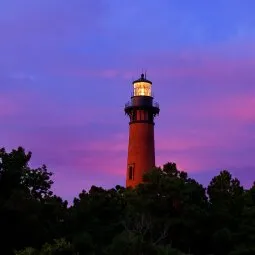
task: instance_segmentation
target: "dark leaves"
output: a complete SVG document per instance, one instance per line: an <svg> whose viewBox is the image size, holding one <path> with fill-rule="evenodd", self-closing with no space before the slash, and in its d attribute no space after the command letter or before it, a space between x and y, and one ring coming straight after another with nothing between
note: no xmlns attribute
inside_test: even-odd
<svg viewBox="0 0 255 255"><path fill-rule="evenodd" d="M83 190L73 202L72 206L68 207L68 203L51 192L52 180L52 173L48 171L46 165L33 169L28 165L32 154L20 147L8 153L4 149L0 149L0 208L1 254L14 254L14 250L20 250L19 255L50 255L63 254L78 255L89 254L93 255L122 254L130 255L151 254L174 254L213 255L255 254L255 185L249 190L245 190L238 179L234 178L227 170L222 171L212 179L207 189L193 179L185 172L178 170L175 163L167 163L161 168L155 168L145 174L144 183L139 185L134 189L126 189L118 185L114 188L107 190L101 187L92 186L89 191Z"/></svg>

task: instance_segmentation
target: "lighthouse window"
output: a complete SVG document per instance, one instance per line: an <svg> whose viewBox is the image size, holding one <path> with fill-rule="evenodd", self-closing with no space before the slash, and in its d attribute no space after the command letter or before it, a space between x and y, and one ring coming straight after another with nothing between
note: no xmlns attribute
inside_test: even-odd
<svg viewBox="0 0 255 255"><path fill-rule="evenodd" d="M131 164L128 168L128 176L129 180L134 180L134 166L132 165Z"/></svg>
<svg viewBox="0 0 255 255"><path fill-rule="evenodd" d="M134 96L151 96L151 84L146 82L136 82L138 83L134 83Z"/></svg>
<svg viewBox="0 0 255 255"><path fill-rule="evenodd" d="M136 121L137 117L137 111L134 111L132 114L131 122L132 121Z"/></svg>
<svg viewBox="0 0 255 255"><path fill-rule="evenodd" d="M148 120L148 112L146 111L144 111L144 120Z"/></svg>

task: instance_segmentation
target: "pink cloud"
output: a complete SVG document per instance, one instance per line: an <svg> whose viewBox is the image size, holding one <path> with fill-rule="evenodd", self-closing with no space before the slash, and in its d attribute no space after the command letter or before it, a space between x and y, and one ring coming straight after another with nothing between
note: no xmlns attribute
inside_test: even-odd
<svg viewBox="0 0 255 255"><path fill-rule="evenodd" d="M255 91L250 91L250 93L246 92L241 94L228 94L224 96L220 96L217 98L213 97L209 98L201 98L196 100L192 102L192 106L189 102L185 105L178 106L178 114L186 114L191 116L195 121L195 119L200 122L202 121L206 122L207 118L214 119L219 123L223 122L222 121L230 123L229 121L236 123L232 126L231 131L239 129L240 126L245 125L249 122L255 122ZM170 109L169 113L173 113L175 109Z"/></svg>
<svg viewBox="0 0 255 255"><path fill-rule="evenodd" d="M121 134L112 134L106 138L99 138L79 135L79 138L72 134L65 136L61 131L48 133L42 129L40 132L33 132L28 136L21 133L13 135L12 138L16 143L13 147L21 145L24 146L27 150L31 150L33 153L32 165L41 164L46 164L50 170L56 172L56 167L58 173L62 172L66 174L66 169L70 169L70 175L77 173L77 172L82 173L90 179L97 173L107 173L113 176L121 176L125 175L127 148L127 140L128 136L124 136Z"/></svg>
<svg viewBox="0 0 255 255"><path fill-rule="evenodd" d="M203 130L199 130L192 132L180 132L176 133L176 131L172 132L162 133L161 131L161 135L155 137L157 165L162 165L170 161L176 163L179 169L190 172L199 171L204 168L208 165L208 159L205 159L205 157L200 157L198 152L196 156L191 152L196 151L209 146L213 147L217 146L221 147L226 145L226 141L219 139L216 134L208 133L203 132Z"/></svg>
<svg viewBox="0 0 255 255"><path fill-rule="evenodd" d="M7 116L17 116L25 110L25 105L33 96L33 94L32 93L27 91L28 90L18 91L13 91L2 93L0 96L0 116L6 117Z"/></svg>
<svg viewBox="0 0 255 255"><path fill-rule="evenodd" d="M79 169L90 169L93 165L93 168L97 169L103 172L107 172L112 174L123 175L125 167L127 153L128 139L128 135L118 134L113 134L107 138L99 140L89 140L82 142L70 142L68 145L68 152L79 152L79 156L72 159L70 157L70 164Z"/></svg>
<svg viewBox="0 0 255 255"><path fill-rule="evenodd" d="M3 117L9 116L14 114L18 112L19 109L17 105L9 98L7 96L1 95L0 98L0 116Z"/></svg>
<svg viewBox="0 0 255 255"><path fill-rule="evenodd" d="M255 99L252 94L248 95L244 94L239 96L232 95L227 98L222 98L216 103L214 99L202 99L193 101L192 105L186 104L165 113L161 118L169 118L169 114L174 116L176 110L178 114L178 118L174 122L172 128L167 126L161 127L155 126L156 132L156 147L158 163L163 164L168 161L173 161L180 165L181 168L190 172L204 170L209 167L227 167L231 165L240 164L240 160L250 162L252 158L252 149L245 148L255 137L253 133L245 131L245 127L250 123L255 123ZM248 151L244 155L241 151L234 156L230 153L241 148ZM181 127L183 119L185 119L186 127ZM159 128L160 132L158 134L157 128Z"/></svg>
<svg viewBox="0 0 255 255"><path fill-rule="evenodd" d="M103 151L112 152L119 152L127 149L128 133L125 135L121 134L116 134L110 136L107 140L93 141L86 145L90 148L90 150L99 152ZM81 149L81 147L80 147L75 144L73 148L72 146L71 149Z"/></svg>
<svg viewBox="0 0 255 255"><path fill-rule="evenodd" d="M32 125L35 131L38 127L52 128L75 127L84 126L92 122L101 123L117 123L117 118L107 118L103 117L108 113L114 110L112 107L96 107L93 105L93 110L87 110L91 107L85 104L86 102L81 105L72 102L68 103L65 101L56 101L55 97L40 93L40 91L35 91L19 90L19 89L14 92L10 92L0 96L0 115L2 116L11 115L16 116L26 122L26 126ZM95 116L104 116L97 119L95 119Z"/></svg>
<svg viewBox="0 0 255 255"><path fill-rule="evenodd" d="M249 121L251 121L255 123L255 93L247 95L241 95L228 98L224 100L220 101L214 109L212 108L210 113L219 116L239 121L243 121L241 122L246 123Z"/></svg>

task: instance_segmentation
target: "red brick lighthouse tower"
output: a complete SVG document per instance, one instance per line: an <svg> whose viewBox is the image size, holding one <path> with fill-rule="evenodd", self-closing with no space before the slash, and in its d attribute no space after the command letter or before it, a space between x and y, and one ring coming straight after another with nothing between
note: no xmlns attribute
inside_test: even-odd
<svg viewBox="0 0 255 255"><path fill-rule="evenodd" d="M137 185L143 181L143 175L145 171L152 169L155 165L155 156L154 133L154 117L159 114L160 109L158 103L153 103L152 89L151 91L152 82L146 79L146 75L142 74L141 77L133 82L133 91L131 97L131 101L125 105L125 112L129 117L130 120L129 125L129 134L128 157L127 161L126 184L127 187L133 187Z"/></svg>

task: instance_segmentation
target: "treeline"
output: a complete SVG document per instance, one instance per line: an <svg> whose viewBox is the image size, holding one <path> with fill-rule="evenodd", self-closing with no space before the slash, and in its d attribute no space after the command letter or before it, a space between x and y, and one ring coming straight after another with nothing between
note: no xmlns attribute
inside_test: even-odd
<svg viewBox="0 0 255 255"><path fill-rule="evenodd" d="M188 176L186 172L178 171L174 163L167 163L161 168L155 168L144 176L145 184L141 185L134 189L126 189L120 186L107 190L100 187L92 186L89 192L83 191L74 200L72 206L68 207L67 201L53 194L51 187L53 183L52 174L45 166L35 169L29 168L30 153L26 153L24 149L20 147L7 153L5 149L0 150L0 254L7 255L11 254L22 255L54 255L58 254L77 255L136 255L140 254L151 255L158 254L185 255L189 254L200 255L212 254L219 255L255 255L255 186L248 190L243 188L238 179L232 177L228 171L224 170L214 177L206 188Z"/></svg>

